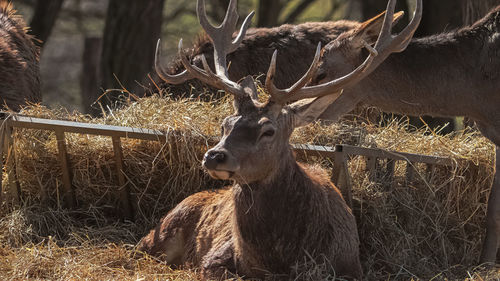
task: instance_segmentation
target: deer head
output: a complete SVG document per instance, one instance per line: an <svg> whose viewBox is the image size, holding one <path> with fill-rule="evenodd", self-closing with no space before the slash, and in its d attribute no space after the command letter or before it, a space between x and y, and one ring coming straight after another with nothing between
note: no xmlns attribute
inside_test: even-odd
<svg viewBox="0 0 500 281"><path fill-rule="evenodd" d="M403 12L394 13L396 0L389 0L385 15L382 20L381 14L365 22L357 29L343 33L337 38L326 45L322 52L322 59L316 75L313 79L313 83L321 83L335 78L350 72L361 62L366 55L366 48L374 44L374 48L378 51L378 56L373 60L371 68L375 68L383 62L391 53L404 51L409 43L420 22L422 15L422 0L416 0L416 6L413 18L408 25L404 28L402 32L395 36L391 34L392 27L402 16ZM370 74L366 71L363 77Z"/></svg>
<svg viewBox="0 0 500 281"><path fill-rule="evenodd" d="M197 12L199 20L214 46L215 74L209 67L205 57L201 57L203 69L189 62L186 56L182 54L182 38L178 46L179 55L186 70L178 75L168 75L159 64L160 50L158 41L155 62L155 67L158 74L166 82L174 84L181 83L189 79L196 78L211 86L224 90L234 96L234 114L225 118L222 124L222 136L220 142L204 154L203 165L212 177L220 179L232 179L242 183L265 182L273 179L273 174L293 157L288 141L294 128L305 125L315 120L328 106L340 96L343 88L354 84L373 70L373 61L377 58L378 50L367 43L362 44L369 52L369 56L352 72L342 77L319 85L305 86L316 73L319 62L321 46L317 46L316 53L311 65L303 77L288 89L277 89L273 82L275 73L277 51L273 55L266 78L265 89L270 96L267 102L259 102L257 89L253 78L249 76L238 82L231 81L228 77L226 55L237 47L243 38L253 16L253 12L248 15L243 23L238 36L232 42L232 35L237 24L236 0L231 0L223 23L217 27L212 26L206 17L204 0L197 0Z"/></svg>

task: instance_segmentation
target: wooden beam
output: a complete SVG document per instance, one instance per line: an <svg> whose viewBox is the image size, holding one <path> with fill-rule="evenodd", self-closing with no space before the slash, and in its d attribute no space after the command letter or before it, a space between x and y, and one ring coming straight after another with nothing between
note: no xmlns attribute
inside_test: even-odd
<svg viewBox="0 0 500 281"><path fill-rule="evenodd" d="M453 166L453 161L449 158L436 156L432 156L417 154L398 152L390 151L377 148L368 148L346 145L341 145L344 152L349 155L360 155L368 157L383 158L398 160L403 160L412 162L416 162L449 166Z"/></svg>
<svg viewBox="0 0 500 281"><path fill-rule="evenodd" d="M390 183L391 186L394 178L395 165L396 161L396 160L391 159L387 159L385 175L384 176L385 181Z"/></svg>
<svg viewBox="0 0 500 281"><path fill-rule="evenodd" d="M324 146L313 145L301 144L292 144L292 148L297 151L300 151L307 154L312 155L316 154L316 155L324 157L334 158L335 152L335 148Z"/></svg>
<svg viewBox="0 0 500 281"><path fill-rule="evenodd" d="M348 170L348 162L343 153L342 150L339 150L334 152L334 165L332 169L332 175L331 180L334 184L341 192L346 202L351 209L352 207L352 191L350 178L350 174Z"/></svg>
<svg viewBox="0 0 500 281"><path fill-rule="evenodd" d="M131 138L156 141L166 141L166 136L162 132L155 130L107 125L76 122L70 121L54 120L30 117L19 115L14 115L7 120L10 126L22 128L48 130L66 132L72 133L87 134Z"/></svg>
<svg viewBox="0 0 500 281"><path fill-rule="evenodd" d="M13 128L6 124L5 131L4 149L6 153L6 165L7 183L9 190L10 197L14 200L14 204L19 205L20 203L21 192L19 184L17 177L15 163L15 153L14 140L12 136L12 132Z"/></svg>
<svg viewBox="0 0 500 281"><path fill-rule="evenodd" d="M133 208L130 197L131 197L130 193L130 189L124 175L124 166L123 153L121 145L121 141L119 137L113 136L112 139L117 174L119 186L118 192L118 196L120 199L120 203L119 210L123 210L124 216L128 219L132 221L134 218Z"/></svg>
<svg viewBox="0 0 500 281"><path fill-rule="evenodd" d="M58 147L59 161L61 162L61 166L63 181L64 192L62 194L63 202L67 207L72 208L76 208L76 199L74 191L72 184L72 175L69 158L67 152L65 136L65 132L59 129L55 131L57 142Z"/></svg>
<svg viewBox="0 0 500 281"><path fill-rule="evenodd" d="M377 178L377 163L378 159L376 157L372 156L368 156L367 159L367 170L369 174L369 178L372 182L376 180Z"/></svg>

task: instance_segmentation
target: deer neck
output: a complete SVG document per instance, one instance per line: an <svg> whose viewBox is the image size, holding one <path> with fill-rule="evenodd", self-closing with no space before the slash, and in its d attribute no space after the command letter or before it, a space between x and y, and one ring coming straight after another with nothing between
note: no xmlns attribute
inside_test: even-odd
<svg viewBox="0 0 500 281"><path fill-rule="evenodd" d="M457 31L413 40L404 52L393 54L375 71L350 91L355 96L364 96L361 102L367 105L379 107L384 111L414 115L452 116L465 115L473 117L481 111L480 105L475 106L474 102L482 99L500 86L498 67L500 67L500 58L498 32L487 28L482 24Z"/></svg>
<svg viewBox="0 0 500 281"><path fill-rule="evenodd" d="M307 213L312 209L307 207L311 199L312 182L305 172L295 160L292 152L289 148L281 158L280 166L271 178L265 181L246 184L236 184L233 188L233 194L235 210L234 217L234 229L236 234L236 249L241 255L253 256L265 267L272 267L276 272L289 270L288 266L290 262L286 259L297 257L296 252L303 251L301 242L304 238L308 227L307 219L312 219ZM277 259L281 263L276 263Z"/></svg>

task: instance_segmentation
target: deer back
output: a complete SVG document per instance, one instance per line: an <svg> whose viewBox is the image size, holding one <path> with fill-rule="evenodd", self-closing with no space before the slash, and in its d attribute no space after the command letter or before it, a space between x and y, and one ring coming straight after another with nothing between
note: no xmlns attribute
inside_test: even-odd
<svg viewBox="0 0 500 281"><path fill-rule="evenodd" d="M255 76L266 73L274 50L278 50L280 54L277 63L281 66L277 71L275 84L281 88L289 87L303 75L309 66L314 56L314 51L318 42L325 45L342 33L360 26L359 22L344 20L339 21L319 22L311 22L295 25L287 24L272 28L249 28L244 39L235 51L228 54L227 58L231 65L228 69L231 80L237 81L248 75ZM211 68L213 69L213 46L206 34L202 33L195 41L195 43L185 52L195 65L201 67L201 55L205 56ZM176 57L170 64L168 68L169 74L176 74L185 70L179 57ZM170 90L175 92L190 89L182 85L171 86ZM257 78L264 83L265 74ZM189 81L189 83L196 83L196 81Z"/></svg>

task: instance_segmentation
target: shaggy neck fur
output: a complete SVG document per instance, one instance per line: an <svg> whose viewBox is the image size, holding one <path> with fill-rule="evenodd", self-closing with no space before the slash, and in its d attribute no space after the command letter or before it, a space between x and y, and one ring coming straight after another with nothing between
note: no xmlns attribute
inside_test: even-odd
<svg viewBox="0 0 500 281"><path fill-rule="evenodd" d="M484 109L483 105L474 105L471 100L480 100L493 93L500 87L500 34L498 28L500 24L500 5L484 18L472 26L454 32L441 34L413 40L404 52L393 54L375 71L350 91L354 97L365 96L362 102L372 106L376 106L386 111L415 115L451 116L466 115L480 120Z"/></svg>
<svg viewBox="0 0 500 281"><path fill-rule="evenodd" d="M291 264L296 261L298 256L304 256L307 249L311 247L311 235L318 234L310 232L309 224L315 222L314 215L304 213L312 209L308 205L316 195L312 191L313 180L307 177L305 171L295 160L290 148L285 151L281 157L280 165L271 180L266 180L266 183L236 184L233 188L233 193L235 205L236 250L243 256L250 256L263 267L275 273L289 274ZM313 255L318 253L309 253Z"/></svg>

